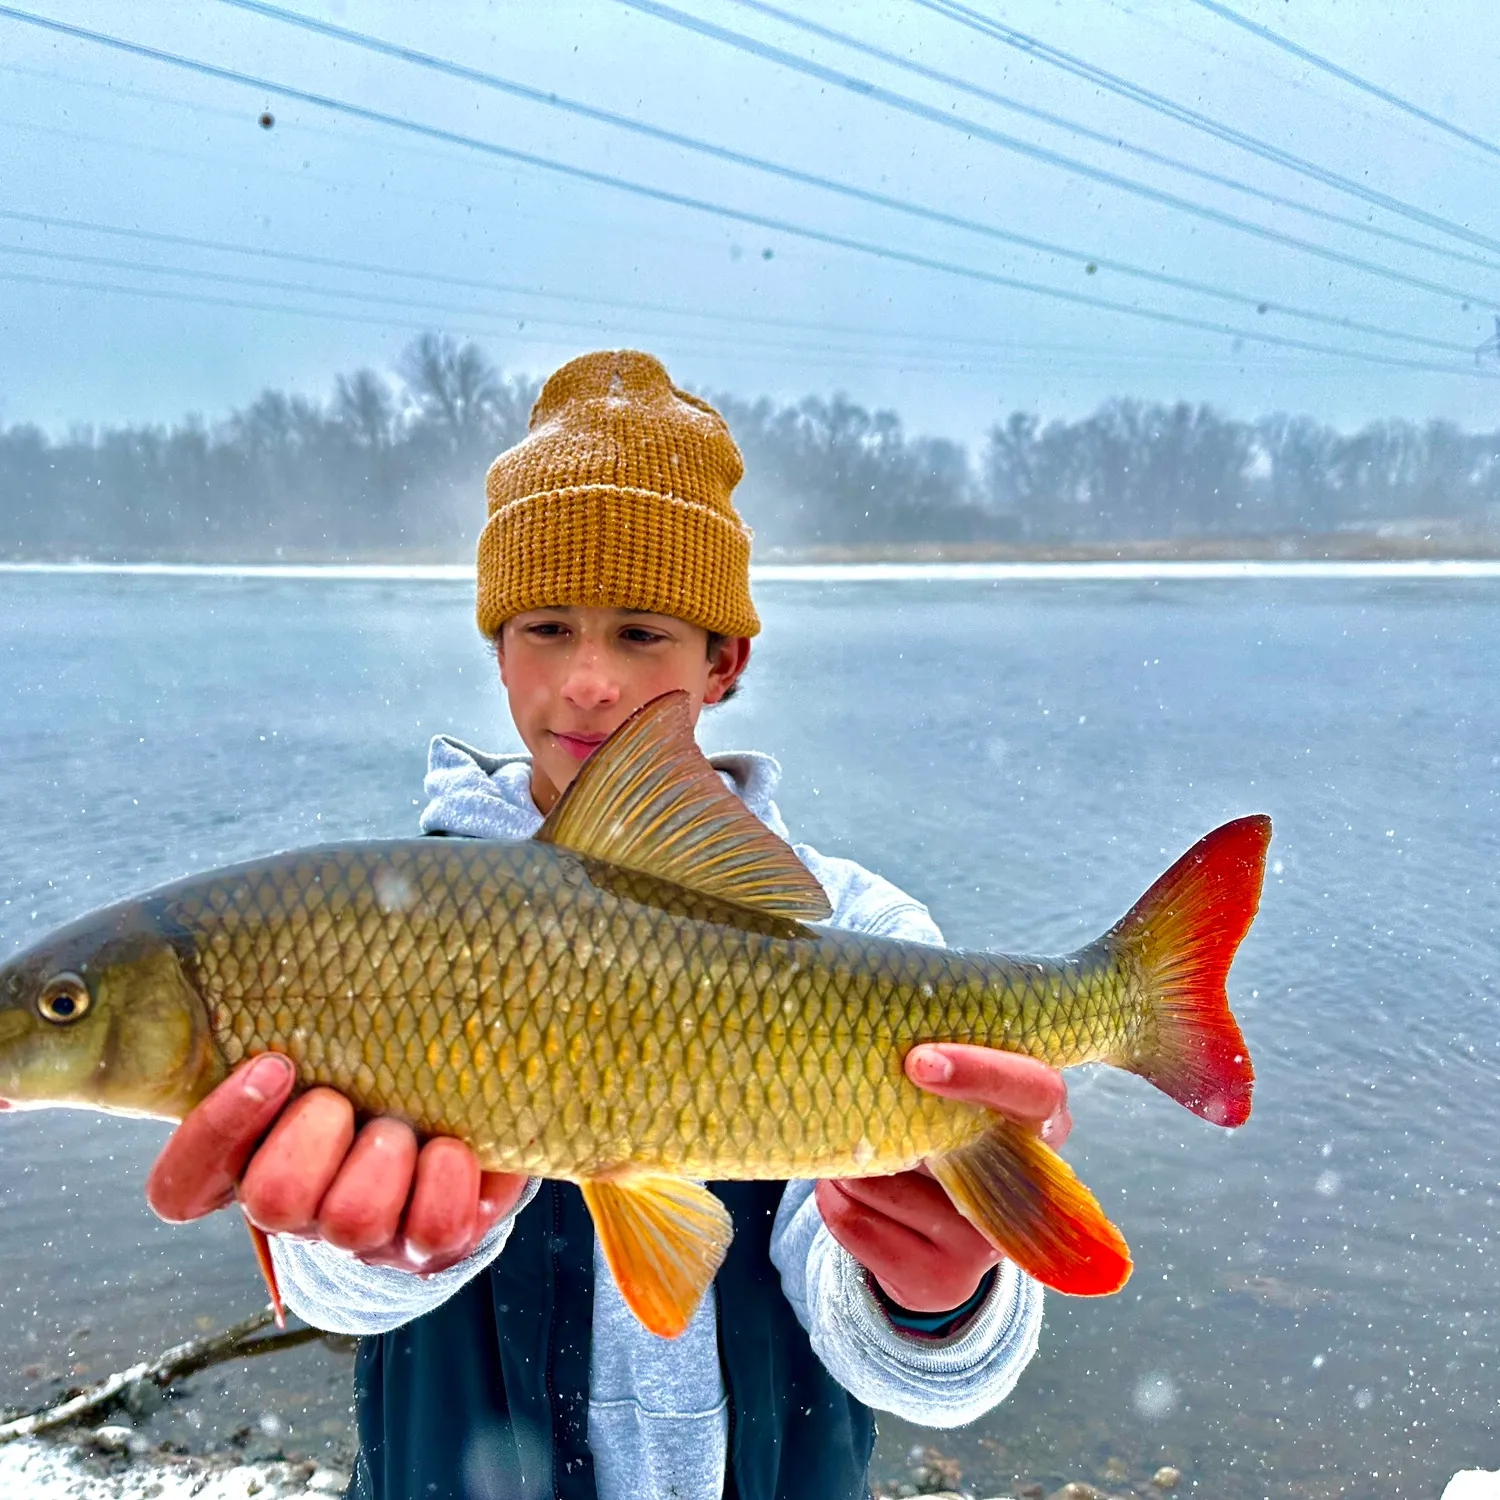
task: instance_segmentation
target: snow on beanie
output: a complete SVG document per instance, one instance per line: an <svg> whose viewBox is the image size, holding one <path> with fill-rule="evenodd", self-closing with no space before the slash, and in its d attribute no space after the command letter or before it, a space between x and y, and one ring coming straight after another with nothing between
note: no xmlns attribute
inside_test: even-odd
<svg viewBox="0 0 1500 1500"><path fill-rule="evenodd" d="M754 636L761 628L748 591L751 533L732 506L731 494L743 473L743 461L722 417L708 403L675 388L659 360L634 350L587 354L564 365L548 379L531 413L528 436L494 460L486 478L488 517L477 546L477 622L482 633L493 636L507 619L527 610L564 605L631 608L669 615L723 635Z"/></svg>

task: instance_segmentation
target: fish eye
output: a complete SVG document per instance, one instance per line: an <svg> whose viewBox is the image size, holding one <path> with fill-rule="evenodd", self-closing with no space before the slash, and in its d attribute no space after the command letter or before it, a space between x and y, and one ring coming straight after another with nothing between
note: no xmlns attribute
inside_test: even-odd
<svg viewBox="0 0 1500 1500"><path fill-rule="evenodd" d="M42 988L38 1001L38 1009L43 1018L56 1024L65 1024L78 1020L89 1010L91 997L87 987L77 975L66 973L55 976Z"/></svg>

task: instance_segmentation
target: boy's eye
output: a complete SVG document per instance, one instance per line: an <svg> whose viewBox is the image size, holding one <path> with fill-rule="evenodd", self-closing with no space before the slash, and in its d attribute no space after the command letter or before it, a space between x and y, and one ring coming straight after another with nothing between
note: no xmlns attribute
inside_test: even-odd
<svg viewBox="0 0 1500 1500"><path fill-rule="evenodd" d="M667 639L666 635L641 627L629 627L623 632L624 638L636 643L651 643Z"/></svg>
<svg viewBox="0 0 1500 1500"><path fill-rule="evenodd" d="M543 637L553 637L564 633L566 627L560 622L536 622L526 627L526 634Z"/></svg>

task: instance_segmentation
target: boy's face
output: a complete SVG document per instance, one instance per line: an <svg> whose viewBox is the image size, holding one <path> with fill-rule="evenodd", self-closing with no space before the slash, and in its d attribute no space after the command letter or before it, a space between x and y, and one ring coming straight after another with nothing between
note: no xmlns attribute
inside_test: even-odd
<svg viewBox="0 0 1500 1500"><path fill-rule="evenodd" d="M703 705L718 702L750 659L749 639L727 638L709 655L705 629L668 616L615 608L566 606L529 611L505 622L497 643L497 657L513 720L533 759L532 795L539 810L547 814L588 755L635 710L662 693L678 689L687 691L694 725Z"/></svg>

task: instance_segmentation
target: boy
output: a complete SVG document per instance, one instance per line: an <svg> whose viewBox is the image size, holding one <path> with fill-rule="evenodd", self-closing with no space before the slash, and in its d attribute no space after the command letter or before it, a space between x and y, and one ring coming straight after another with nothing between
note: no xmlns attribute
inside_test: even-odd
<svg viewBox="0 0 1500 1500"><path fill-rule="evenodd" d="M1036 1348L1041 1290L989 1246L923 1171L846 1181L716 1184L736 1234L714 1289L678 1340L657 1339L629 1314L597 1250L577 1188L481 1171L469 1148L450 1138L423 1143L398 1119L356 1120L348 1100L320 1087L287 1104L295 1073L289 1060L268 1054L243 1067L184 1120L156 1163L147 1190L154 1209L168 1220L193 1218L237 1199L268 1233L287 1303L311 1324L363 1335L355 1376L360 1446L352 1492L360 1500L499 1500L514 1497L832 1500L865 1494L875 1405L929 1426L968 1422L1005 1396ZM709 405L676 389L655 359L629 351L583 356L552 375L537 401L527 438L494 462L487 480L490 517L478 545L478 625L493 642L511 713L530 756L494 758L442 737L433 742L422 831L449 836L529 838L591 752L640 705L673 688L689 693L692 715L732 693L759 625L748 591L749 535L730 503L743 464L722 420ZM914 1084L1028 1121L1059 1145L1069 1127L1061 1075L1027 1058L971 1046L913 1048L905 1067ZM941 943L925 907L857 865L794 846L829 895L835 925L882 936ZM714 761L730 788L779 836L788 837L771 796L780 771L766 756L732 754Z"/></svg>

